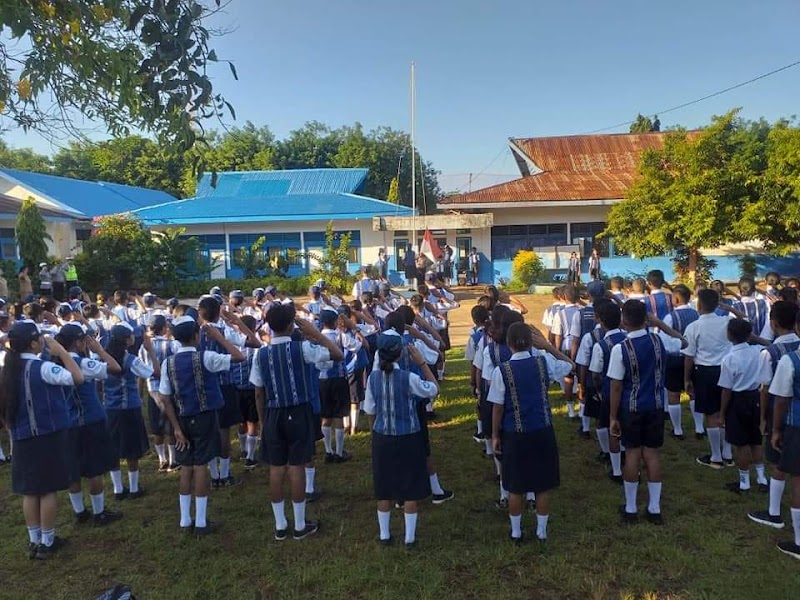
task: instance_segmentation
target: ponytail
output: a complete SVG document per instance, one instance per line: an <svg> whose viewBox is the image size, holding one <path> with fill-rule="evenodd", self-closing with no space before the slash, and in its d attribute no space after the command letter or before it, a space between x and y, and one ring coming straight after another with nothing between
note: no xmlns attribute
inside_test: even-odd
<svg viewBox="0 0 800 600"><path fill-rule="evenodd" d="M380 359L379 362L379 369L385 374L391 374L394 369L394 361L390 360L386 360Z"/></svg>
<svg viewBox="0 0 800 600"><path fill-rule="evenodd" d="M109 342L106 350L111 357L120 365L123 374L125 371L125 356L127 352L127 339L121 339L112 337Z"/></svg>
<svg viewBox="0 0 800 600"><path fill-rule="evenodd" d="M18 399L22 375L22 365L21 352L30 349L30 343L23 344L11 342L10 347L6 352L3 368L0 372L0 418L9 430L15 420L18 406Z"/></svg>

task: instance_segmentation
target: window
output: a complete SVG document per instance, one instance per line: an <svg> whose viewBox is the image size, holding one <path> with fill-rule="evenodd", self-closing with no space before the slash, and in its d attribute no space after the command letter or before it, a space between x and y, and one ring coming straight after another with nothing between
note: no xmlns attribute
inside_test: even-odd
<svg viewBox="0 0 800 600"><path fill-rule="evenodd" d="M406 230L398 230L394 231L394 237L399 238L407 238L408 236L408 231Z"/></svg>
<svg viewBox="0 0 800 600"><path fill-rule="evenodd" d="M15 232L14 228L0 228L0 238L14 238L15 236Z"/></svg>
<svg viewBox="0 0 800 600"><path fill-rule="evenodd" d="M538 224L534 225L492 226L492 259L512 259L519 250L563 245L567 245L566 224Z"/></svg>
<svg viewBox="0 0 800 600"><path fill-rule="evenodd" d="M593 223L572 223L570 227L571 233L571 243L575 244L579 243L580 238L585 241L581 251L585 254L591 253L592 249L596 248L601 257L609 257L609 247L608 238L597 238L598 234L605 230L606 224L601 222L595 222Z"/></svg>
<svg viewBox="0 0 800 600"><path fill-rule="evenodd" d="M349 232L345 231L338 231L334 233L337 245L340 237L347 233L351 233L350 244L348 251L348 262L351 264L360 264L360 231L354 230ZM325 245L325 232L305 232L304 239L306 251L320 256L324 253ZM312 261L312 266L316 266L316 261Z"/></svg>
<svg viewBox="0 0 800 600"><path fill-rule="evenodd" d="M15 237L15 233L13 228L0 228L0 258L7 260L15 260L18 258L17 247Z"/></svg>
<svg viewBox="0 0 800 600"><path fill-rule="evenodd" d="M76 229L75 233L76 235L76 241L81 242L88 240L92 234L93 229Z"/></svg>

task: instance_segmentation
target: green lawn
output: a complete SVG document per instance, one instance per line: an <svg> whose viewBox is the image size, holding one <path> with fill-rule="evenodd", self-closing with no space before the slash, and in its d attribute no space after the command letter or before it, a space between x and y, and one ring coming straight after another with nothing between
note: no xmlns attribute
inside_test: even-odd
<svg viewBox="0 0 800 600"><path fill-rule="evenodd" d="M621 489L609 481L595 458L597 443L578 440L555 394L563 486L555 494L546 550L531 541L517 548L508 542L508 517L493 508L497 493L492 466L471 438L474 422L466 365L460 352L453 352L448 364L449 376L437 408L441 421L431 429L433 452L443 485L457 492L454 500L442 506L422 505L418 528L418 549L409 555L402 547L382 548L377 543L377 526L371 488L368 435L361 434L347 441L355 459L345 465L321 466L316 477L324 498L308 508L309 517L323 520L320 535L301 542L273 542L271 509L266 495L266 471L262 468L246 475L242 487L212 493L209 516L223 522L219 534L200 541L178 537L177 476L156 476L153 456L143 462L143 484L149 495L138 501L120 503L126 518L106 529L75 528L65 492L60 505L59 534L69 538L70 545L50 563L31 562L25 555L27 539L18 499L10 496L10 467L0 469L0 598L87 598L118 581L130 584L140 598L479 598L758 598L800 598L799 564L775 551L774 543L790 534L791 528L778 533L749 522L746 511L766 507L766 493L737 498L721 487L736 476L734 468L717 472L694 465L694 456L707 448L704 442L667 440L663 453L665 477L663 504L665 523L661 528L644 523L622 528L616 510L622 499ZM402 516L398 511L391 524L396 538L402 533ZM524 527L529 537L536 518L525 515ZM640 487L640 508L645 501L645 486ZM683 426L692 431L687 410Z"/></svg>

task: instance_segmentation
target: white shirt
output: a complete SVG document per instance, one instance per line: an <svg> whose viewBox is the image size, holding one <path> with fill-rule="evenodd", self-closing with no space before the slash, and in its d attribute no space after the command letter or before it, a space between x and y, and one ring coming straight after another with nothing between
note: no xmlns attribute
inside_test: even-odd
<svg viewBox="0 0 800 600"><path fill-rule="evenodd" d="M791 359L788 355L784 355L779 361L769 389L769 393L775 396L792 399L794 395L794 365Z"/></svg>
<svg viewBox="0 0 800 600"><path fill-rule="evenodd" d="M623 380L625 376L625 366L623 361L621 344L617 344L612 349L609 359L608 378L616 380ZM657 334L664 344L667 353L677 353L682 345L682 341L677 338L672 338L662 333ZM628 333L628 339L634 339L647 335L648 331L645 329L640 329Z"/></svg>
<svg viewBox="0 0 800 600"><path fill-rule="evenodd" d="M766 368L759 359L762 349L758 346L752 346L746 343L734 344L727 355L723 358L718 385L722 388L726 388L736 392L754 390L758 389L760 382L772 375L762 371Z"/></svg>
<svg viewBox="0 0 800 600"><path fill-rule="evenodd" d="M414 347L419 351L426 364L431 365L436 364L439 358L438 352L434 350L421 340L414 338L413 343ZM373 366L373 371L379 370L379 360L378 351L376 351L374 355ZM383 332L383 335L396 336L400 335L393 329L389 329Z"/></svg>
<svg viewBox="0 0 800 600"><path fill-rule="evenodd" d="M472 364L478 371L482 371L484 359L484 352L486 345L486 338L484 335L479 341L477 345L475 351L475 355Z"/></svg>
<svg viewBox="0 0 800 600"><path fill-rule="evenodd" d="M582 327L582 323L583 319L580 311L582 307L573 314L570 326L570 330L572 339L580 335ZM592 307L591 303L586 306Z"/></svg>
<svg viewBox="0 0 800 600"><path fill-rule="evenodd" d="M683 356L693 357L696 365L705 366L719 366L731 347L727 337L727 328L730 318L712 314L701 314L699 319L688 325L684 334L688 345L682 350Z"/></svg>
<svg viewBox="0 0 800 600"><path fill-rule="evenodd" d="M599 324L594 327L593 331L585 334L581 339L575 360L576 364L583 366L588 366L591 362L594 342L593 339L593 332L601 329Z"/></svg>
<svg viewBox="0 0 800 600"><path fill-rule="evenodd" d="M759 337L770 341L774 340L775 336L771 326L769 316L768 316L766 320L765 324L760 333Z"/></svg>
<svg viewBox="0 0 800 600"><path fill-rule="evenodd" d="M108 377L107 364L101 361L83 357L76 353L70 352L70 355L76 362L79 365L85 381L92 380L106 380Z"/></svg>
<svg viewBox="0 0 800 600"><path fill-rule="evenodd" d="M66 369L50 361L41 361L40 372L41 377L44 382L51 385L66 386L74 386L74 381L70 372ZM30 353L21 353L20 356L22 359L33 360L40 360L37 355Z"/></svg>
<svg viewBox="0 0 800 600"><path fill-rule="evenodd" d="M515 353L511 356L510 361L523 360L531 357L532 352L534 356L543 356L547 364L549 383L562 380L569 374L572 369L572 365L564 361L558 360L549 354L534 348L531 352L519 352ZM491 382L489 391L486 399L493 404L504 404L506 389L502 374L502 370L498 367L495 367L490 378Z"/></svg>
<svg viewBox="0 0 800 600"><path fill-rule="evenodd" d="M203 354L203 363L205 368L211 372L223 372L230 370L231 360L230 354L222 354L206 350ZM161 375L158 389L158 393L165 396L173 395L173 391L168 374L167 358L162 362L161 369ZM176 354L197 351L196 347L182 346L176 352Z"/></svg>
<svg viewBox="0 0 800 600"><path fill-rule="evenodd" d="M628 300L639 300L643 302L645 302L645 298L647 297L647 294L631 292L627 297Z"/></svg>
<svg viewBox="0 0 800 600"><path fill-rule="evenodd" d="M570 328L573 322L574 315L569 315L569 324L565 323L565 319L561 318L561 312L571 308L575 308L575 310L569 312L574 312L575 315L580 308L577 304L565 304L553 315L552 328L551 330L554 335L560 335L566 338L570 337L570 331L565 331L565 328Z"/></svg>
<svg viewBox="0 0 800 600"><path fill-rule="evenodd" d="M438 393L438 386L434 383L423 379L414 373L409 373L409 394L415 396L430 399L435 398ZM365 395L365 399L363 405L363 409L366 414L372 415L376 415L376 402L371 391L371 386L366 386ZM399 371L399 366L395 363L394 368Z"/></svg>
<svg viewBox="0 0 800 600"><path fill-rule="evenodd" d="M667 326L672 327L674 326L673 322L673 318L671 312L664 317L663 321ZM689 309L693 308L688 304L686 305L680 305L674 306L673 311L680 311Z"/></svg>
<svg viewBox="0 0 800 600"><path fill-rule="evenodd" d="M330 362L330 352L326 347L313 344L307 341L302 341L302 350L304 361L308 364L315 364L319 365ZM260 371L260 364L255 353L251 365L249 381L256 387L263 387L263 382ZM290 337L284 336L278 336L272 338L270 342L271 346L288 343L292 341Z"/></svg>
<svg viewBox="0 0 800 600"><path fill-rule="evenodd" d="M601 345L596 342L592 348L591 357L589 367L590 372L595 373L604 374L605 371L604 356ZM604 340L608 339L613 335L624 332L618 328L617 328L607 332L604 336Z"/></svg>
<svg viewBox="0 0 800 600"><path fill-rule="evenodd" d="M465 351L465 359L471 364L473 363L476 353L477 347L480 343L481 339L480 337L477 343L473 340L473 334L477 331L483 332L483 327L476 329L473 327L470 331L468 338L467 345Z"/></svg>
<svg viewBox="0 0 800 600"><path fill-rule="evenodd" d="M759 383L765 386L769 386L773 378L773 371L772 360L770 355L765 348L760 351L759 360L762 366L760 371L762 378ZM794 332L782 335L777 337L772 343L791 343L800 341L800 339Z"/></svg>

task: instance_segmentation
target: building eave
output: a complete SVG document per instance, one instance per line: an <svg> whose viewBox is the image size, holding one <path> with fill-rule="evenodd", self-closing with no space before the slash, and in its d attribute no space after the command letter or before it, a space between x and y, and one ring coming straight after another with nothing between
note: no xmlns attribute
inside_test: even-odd
<svg viewBox="0 0 800 600"><path fill-rule="evenodd" d="M451 209L455 210L488 209L495 210L503 208L537 208L560 207L610 206L622 201L622 199L599 199L597 200L564 200L542 201L485 202L481 203L439 204L437 205L440 210L447 210Z"/></svg>

